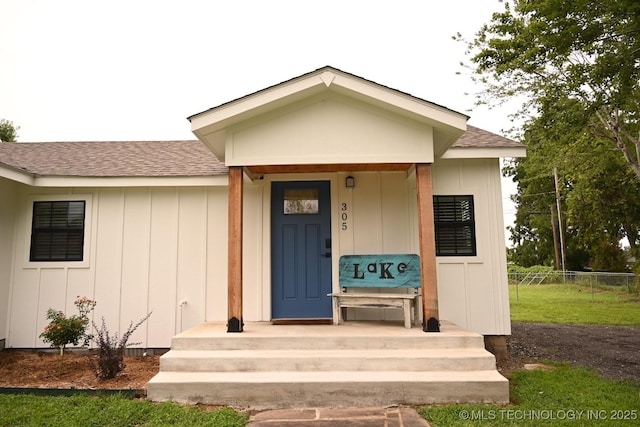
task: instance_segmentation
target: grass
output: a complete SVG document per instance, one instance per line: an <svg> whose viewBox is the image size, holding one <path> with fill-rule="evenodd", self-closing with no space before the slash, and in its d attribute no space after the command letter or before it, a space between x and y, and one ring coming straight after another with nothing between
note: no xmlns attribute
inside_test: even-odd
<svg viewBox="0 0 640 427"><path fill-rule="evenodd" d="M541 285L518 286L510 285L511 320L515 322L534 322L568 324L593 324L627 326L640 326L640 302L637 294L626 292L626 288L617 288L611 287L590 289L590 287L572 284L545 284Z"/></svg>
<svg viewBox="0 0 640 427"><path fill-rule="evenodd" d="M632 382L605 380L592 371L584 368L576 368L565 365L559 365L551 370L521 371L513 373L510 380L512 404L508 406L486 405L469 405L429 406L420 408L419 412L433 427L444 426L508 426L512 425L525 426L551 425L556 426L597 426L640 425L640 385Z"/></svg>
<svg viewBox="0 0 640 427"><path fill-rule="evenodd" d="M133 400L121 396L97 397L78 396L68 397L48 397L25 395L0 395L0 426L115 426L119 427L132 426L148 427L157 426L195 426L240 427L245 426L248 421L248 415L238 413L228 408L223 408L213 411L207 411L198 407L190 407L172 403L153 403L145 401Z"/></svg>
<svg viewBox="0 0 640 427"><path fill-rule="evenodd" d="M512 373L510 377L511 404L507 406L485 405L465 405L431 406L420 408L419 412L434 426L507 426L511 425L524 426L550 425L557 426L595 426L640 425L640 384L633 382L606 380L590 369L558 365L553 370L520 371ZM592 324L634 326L640 325L640 304L637 294L629 294L625 289L610 287L593 288L574 284L544 284L546 285L510 286L511 321L574 324Z"/></svg>

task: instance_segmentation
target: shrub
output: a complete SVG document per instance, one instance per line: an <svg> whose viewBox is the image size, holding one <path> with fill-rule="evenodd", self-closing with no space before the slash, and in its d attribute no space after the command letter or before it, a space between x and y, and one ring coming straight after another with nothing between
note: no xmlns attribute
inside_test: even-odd
<svg viewBox="0 0 640 427"><path fill-rule="evenodd" d="M119 340L118 334L110 335L109 331L106 324L103 316L100 330L93 321L92 323L93 327L96 331L96 335L94 341L98 346L98 351L97 362L94 363L94 369L98 378L103 379L108 379L113 378L124 369L125 365L124 360L125 351L127 347L139 344L140 343L127 343L130 337L138 327L144 323L150 316L151 312L134 325L132 321L126 331Z"/></svg>
<svg viewBox="0 0 640 427"><path fill-rule="evenodd" d="M96 302L88 298L78 296L74 303L79 311L79 315L74 315L67 317L62 311L58 311L51 308L47 310L47 318L50 321L40 336L45 343L51 343L52 347L59 348L61 356L64 355L65 348L69 344L76 346L82 341L81 347L87 346L92 338L92 336L85 333L89 323L89 313L94 309Z"/></svg>

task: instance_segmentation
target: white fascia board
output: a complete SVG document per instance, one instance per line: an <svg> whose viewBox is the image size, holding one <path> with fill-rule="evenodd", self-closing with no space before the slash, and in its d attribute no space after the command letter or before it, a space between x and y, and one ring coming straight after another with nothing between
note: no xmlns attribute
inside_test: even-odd
<svg viewBox="0 0 640 427"><path fill-rule="evenodd" d="M33 175L29 173L22 171L16 169L5 165L0 165L0 176L9 180L29 185L33 185L34 179L35 179Z"/></svg>
<svg viewBox="0 0 640 427"><path fill-rule="evenodd" d="M232 124L280 106L280 102L284 100L289 103L291 97L300 98L310 90L321 87L326 85L321 75L314 75L303 79L290 82L250 95L201 113L191 116L191 128L193 133L209 134L222 129ZM203 128L207 128L206 132L202 132Z"/></svg>
<svg viewBox="0 0 640 427"><path fill-rule="evenodd" d="M225 155L226 149L225 145L226 141L226 133L223 129L215 132L210 133L206 133L198 131L194 133L200 141L202 141L221 162L225 162Z"/></svg>
<svg viewBox="0 0 640 427"><path fill-rule="evenodd" d="M220 186L228 186L228 175L220 175L222 176L200 177L77 177L59 176L53 177L49 176L35 177L33 181L30 185L37 187L167 187Z"/></svg>
<svg viewBox="0 0 640 427"><path fill-rule="evenodd" d="M412 118L420 120L439 127L443 125L453 127L463 132L467 130L467 124L468 116L423 100L418 99L410 95L401 93L392 89L381 87L376 84L346 76L336 74L332 84L369 99L398 109L410 114Z"/></svg>
<svg viewBox="0 0 640 427"><path fill-rule="evenodd" d="M226 128L239 122L269 111L320 91L327 85L326 79L323 79L322 75L314 75L300 80L294 81L250 95L201 113L195 115L190 118L192 133L209 148L220 161L225 161L225 154Z"/></svg>
<svg viewBox="0 0 640 427"><path fill-rule="evenodd" d="M450 148L439 158L446 159L464 159L485 158L526 157L526 147L497 147L493 148Z"/></svg>

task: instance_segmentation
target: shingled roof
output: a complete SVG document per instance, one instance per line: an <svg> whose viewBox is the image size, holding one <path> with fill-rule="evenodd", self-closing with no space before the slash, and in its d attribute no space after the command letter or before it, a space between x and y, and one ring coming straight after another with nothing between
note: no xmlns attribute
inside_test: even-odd
<svg viewBox="0 0 640 427"><path fill-rule="evenodd" d="M31 174L42 176L123 177L153 177L206 176L227 175L227 168L199 140L184 140L180 141L121 141L75 142L13 143L0 143L0 163Z"/></svg>
<svg viewBox="0 0 640 427"><path fill-rule="evenodd" d="M467 125L467 130L452 146L452 148L519 148L524 147L524 144L479 128L473 126Z"/></svg>
<svg viewBox="0 0 640 427"><path fill-rule="evenodd" d="M225 165L214 156L203 143L197 140L181 140L177 141L118 141L19 143L0 143L0 165L5 165L37 176L123 177L149 177L210 176L226 175L228 171ZM453 144L452 148L500 148L523 147L523 144L473 126L468 126L467 130L458 141Z"/></svg>

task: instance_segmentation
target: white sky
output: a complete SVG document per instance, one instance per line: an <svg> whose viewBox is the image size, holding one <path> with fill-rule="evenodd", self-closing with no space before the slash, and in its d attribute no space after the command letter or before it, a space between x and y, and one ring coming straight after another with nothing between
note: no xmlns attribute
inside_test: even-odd
<svg viewBox="0 0 640 427"><path fill-rule="evenodd" d="M451 39L457 31L470 39L483 23L489 22L492 13L505 7L499 0L396 1L354 0L291 1L137 0L0 0L0 116L20 126L18 141L194 139L186 117L327 65L436 103L471 116L470 124L498 133L511 127L508 115L514 111L503 109L473 109L474 97L466 94L476 91L467 73L459 75L466 45ZM510 223L514 210L507 198L504 202L506 223Z"/></svg>

